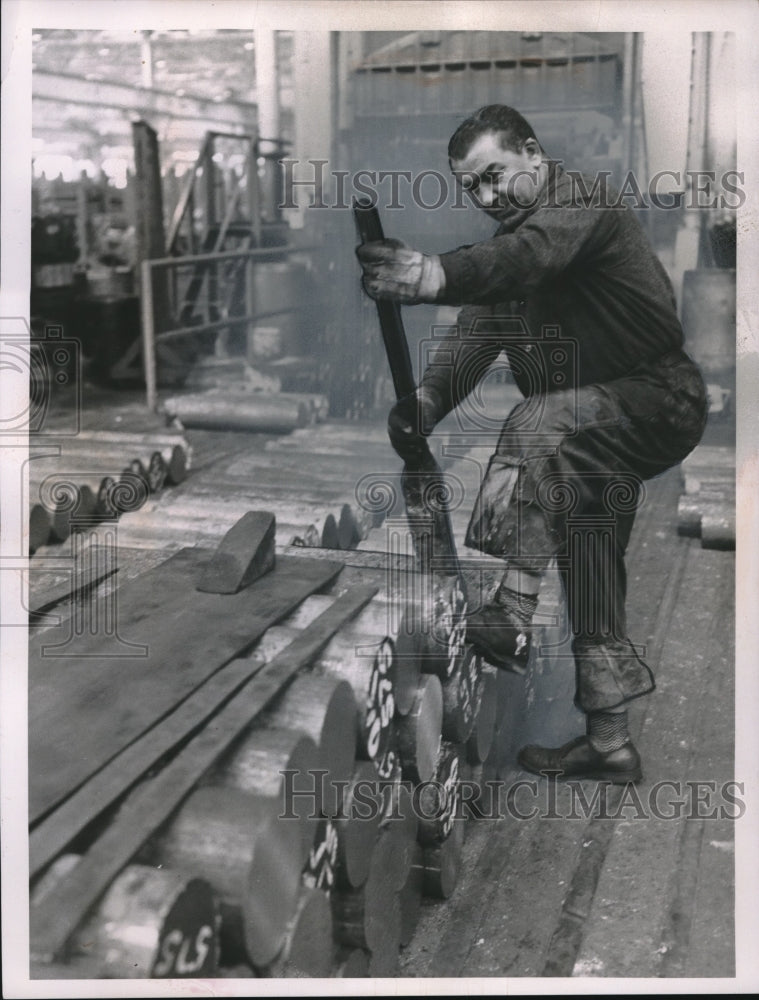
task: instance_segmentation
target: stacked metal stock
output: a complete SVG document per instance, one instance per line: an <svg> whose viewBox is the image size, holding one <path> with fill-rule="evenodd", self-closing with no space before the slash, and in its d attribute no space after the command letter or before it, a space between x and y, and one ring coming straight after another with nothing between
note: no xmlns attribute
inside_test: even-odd
<svg viewBox="0 0 759 1000"><path fill-rule="evenodd" d="M56 439L36 438L29 464L29 550L32 555L44 546L62 544L73 532L101 521L118 519L122 514L139 510L149 498L159 496L166 487L176 486L184 481L191 463L191 449L185 437L176 433L135 433L81 430L75 436Z"/></svg>
<svg viewBox="0 0 759 1000"><path fill-rule="evenodd" d="M734 549L736 540L736 452L734 447L707 445L699 445L682 463L683 490L678 503L678 532L682 535L700 537L702 548L725 549Z"/></svg>
<svg viewBox="0 0 759 1000"><path fill-rule="evenodd" d="M423 895L444 899L455 889L467 812L457 817L462 778L475 776L492 745L495 704L493 677L450 631L452 595L438 594L433 612L401 601L410 581L403 579L394 591L382 562L345 552L343 570L328 590L308 596L122 753L52 808L41 810L29 837L33 882L32 949L36 974L43 976L195 977L213 975L306 977L396 975L400 948L412 938ZM341 623L313 654L297 653L327 615ZM437 635L436 643L407 629L426 616ZM150 590L150 571L133 581L142 591ZM331 556L313 552L307 561L318 567ZM338 611L344 601L355 602L347 617ZM122 866L113 854L134 859Z"/></svg>
<svg viewBox="0 0 759 1000"><path fill-rule="evenodd" d="M125 547L174 549L187 545L213 545L249 509L269 509L277 515L277 544L347 550L356 548L387 515L382 505L365 501L365 484L382 484L398 475L397 462L389 447L385 427L369 428L343 423L312 425L283 436L254 438L234 432L188 430L194 456L193 469L183 488L152 497L119 526L119 543Z"/></svg>

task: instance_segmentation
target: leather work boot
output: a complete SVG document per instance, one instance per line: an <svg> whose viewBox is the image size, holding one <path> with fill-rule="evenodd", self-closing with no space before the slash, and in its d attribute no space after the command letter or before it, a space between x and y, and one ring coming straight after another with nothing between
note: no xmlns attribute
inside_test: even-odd
<svg viewBox="0 0 759 1000"><path fill-rule="evenodd" d="M552 749L534 745L528 745L520 750L517 757L518 762L525 770L538 774L547 771L562 772L555 776L562 779L583 778L620 784L640 781L642 777L641 760L637 750L629 740L620 748L603 754L594 749L587 736L579 736L559 748Z"/></svg>
<svg viewBox="0 0 759 1000"><path fill-rule="evenodd" d="M526 673L531 643L531 631L505 608L497 604L489 604L468 617L466 639L483 657L486 661L496 667L522 675Z"/></svg>

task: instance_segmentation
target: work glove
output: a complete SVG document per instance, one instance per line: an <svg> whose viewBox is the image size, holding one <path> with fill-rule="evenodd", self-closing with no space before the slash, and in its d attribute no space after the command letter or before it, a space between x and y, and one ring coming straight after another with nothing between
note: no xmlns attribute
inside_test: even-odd
<svg viewBox="0 0 759 1000"><path fill-rule="evenodd" d="M445 414L440 400L433 391L425 387L420 387L413 393L400 399L392 408L388 417L388 432L392 446L398 455L406 462L417 463L427 452L425 440Z"/></svg>
<svg viewBox="0 0 759 1000"><path fill-rule="evenodd" d="M386 239L360 245L356 251L363 270L363 285L367 293L374 299L388 299L405 304L415 304L423 302L435 302L445 287L445 274L438 255L426 255L407 246L398 240Z"/></svg>

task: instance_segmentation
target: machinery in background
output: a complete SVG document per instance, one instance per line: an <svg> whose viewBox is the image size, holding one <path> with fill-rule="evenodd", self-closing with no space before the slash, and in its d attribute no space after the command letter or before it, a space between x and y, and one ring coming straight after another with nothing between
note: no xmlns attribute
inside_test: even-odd
<svg viewBox="0 0 759 1000"><path fill-rule="evenodd" d="M79 341L86 376L104 384L141 384L144 378L141 331L141 262L147 259L177 258L177 266L157 274L151 292L156 333L213 326L210 332L178 337L158 345L158 372L161 384L175 386L183 383L193 366L206 359L235 358L244 363L278 366L276 373L300 388L308 361L302 357L304 337L299 306L308 300L308 268L289 259L289 230L277 206L277 161L284 153L281 141L266 156L260 156L257 136L208 131L192 168L179 180L172 171L162 173L156 132L144 121L132 123L135 169L123 191L84 176L77 182L35 181L32 244L31 316L34 336L43 336L46 329L59 327ZM270 251L255 261L251 293L246 289L241 260L231 261L223 255L246 250ZM251 296L262 321L247 323Z"/></svg>
<svg viewBox="0 0 759 1000"><path fill-rule="evenodd" d="M105 345L123 344L130 335L129 328L139 314L135 308L134 275L135 253L130 190L116 190L105 179L93 180L83 174L78 182L38 179L33 188L31 238L32 270L30 313L33 339L45 340L51 333L78 341L78 350L70 355L69 367L77 359L92 378L101 379L107 377L104 349ZM104 323L93 313L106 302L111 313ZM110 331L107 339L103 337L102 330L105 324Z"/></svg>

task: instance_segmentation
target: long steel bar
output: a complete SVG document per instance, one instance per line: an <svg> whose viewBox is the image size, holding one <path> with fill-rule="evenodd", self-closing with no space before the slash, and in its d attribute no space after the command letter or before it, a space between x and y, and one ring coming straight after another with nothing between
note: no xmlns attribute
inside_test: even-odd
<svg viewBox="0 0 759 1000"><path fill-rule="evenodd" d="M283 254L312 251L320 248L314 246L284 245L265 248L259 248L212 253L198 254L150 259L147 263L153 268L164 267L182 267L200 263L220 262L245 257L252 257L258 259L265 259Z"/></svg>

